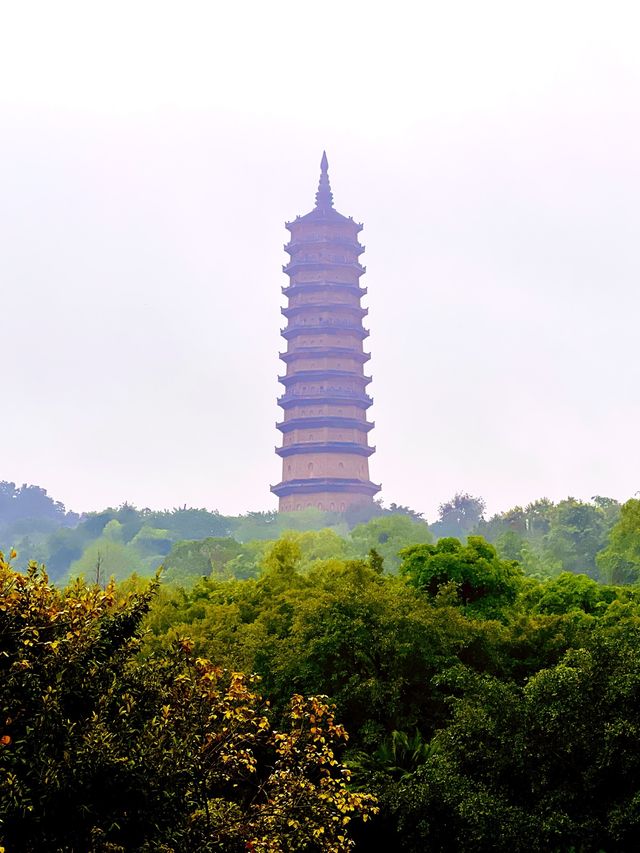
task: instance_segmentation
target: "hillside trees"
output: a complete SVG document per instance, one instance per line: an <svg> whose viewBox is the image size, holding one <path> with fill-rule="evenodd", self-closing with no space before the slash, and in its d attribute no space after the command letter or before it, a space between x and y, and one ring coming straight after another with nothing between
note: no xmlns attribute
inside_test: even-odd
<svg viewBox="0 0 640 853"><path fill-rule="evenodd" d="M227 538L185 543L184 566L195 553L205 570L217 559L225 574L211 571L188 588L163 587L145 604L146 582L136 578L106 590L80 583L57 592L36 572L21 607L39 619L38 635L21 634L22 615L2 623L10 594L0 592L0 643L14 632L19 641L7 673L23 704L34 701L37 734L47 748L36 750L35 741L20 735L15 707L0 712L31 801L67 818L81 834L78 850L136 839L137 849L233 849L248 838L265 845L275 836L285 849L317 849L319 839L334 824L335 845L343 794L336 789L326 804L315 801L324 762L343 758L353 769L355 787L377 795L382 812L354 831L363 851L382 844L393 850L634 850L636 790L640 790L636 743L640 601L637 588L604 585L587 576L567 572L545 581L525 575L481 537L415 544L402 550L403 571L397 576L384 571L378 554L353 557L354 544L332 531L294 532L272 542L258 542L259 554L240 553L227 560L234 548L248 548ZM254 757L256 772L229 758L229 785L203 742L223 744L217 719L242 708L234 743ZM306 769L287 770L277 734L294 737L286 760L310 756ZM252 561L256 573L241 581L227 570L240 557ZM319 711L330 703L353 736L347 748L331 711ZM335 746L332 760L307 738L318 735ZM116 520L102 529L102 537L117 542L123 531ZM619 525L632 537L635 506L626 508ZM302 805L298 821L287 810L294 796ZM106 827L108 809L122 830ZM301 698L326 694L316 706ZM231 673L254 672L258 683ZM51 623L42 618L49 608L57 613ZM113 790L101 780L115 773ZM68 803L60 792L70 789L74 803ZM205 777L206 796L194 780ZM135 815L118 797L136 805Z"/></svg>
<svg viewBox="0 0 640 853"><path fill-rule="evenodd" d="M469 536L466 545L454 538L441 539L434 545L415 545L401 551L402 562L400 570L413 586L426 592L434 599L446 584L455 584L455 594L458 600L472 611L489 616L499 616L504 607L514 602L522 579L522 572L517 563L499 558L494 547L480 536Z"/></svg>
<svg viewBox="0 0 640 853"><path fill-rule="evenodd" d="M518 560L527 574L543 577L551 577L562 572L585 573L596 578L600 577L597 555L605 547L608 534L620 514L620 505L613 499L596 495L590 502L577 500L571 497L555 503L543 498L524 507L517 507L479 523L477 531L494 543L502 556Z"/></svg>
<svg viewBox="0 0 640 853"><path fill-rule="evenodd" d="M540 670L523 685L502 682L495 678L452 671L445 676L455 693L453 721L433 738L431 751L420 768L402 779L390 796L405 850L513 851L584 850L635 851L639 842L640 752L637 745L640 726L640 630L636 619L612 630L602 623L583 649L570 650L556 666Z"/></svg>
<svg viewBox="0 0 640 853"><path fill-rule="evenodd" d="M79 581L61 592L33 564L26 575L15 572L0 554L0 774L0 842L10 850L110 851L123 850L208 851L339 851L349 849L348 824L357 816L368 817L376 811L373 798L347 789L348 774L335 757L347 737L324 699L293 696L278 732L272 728L267 707L257 694L255 682L236 672L228 672L193 654L192 644L184 638L143 659L138 656L141 623L150 606L157 584L123 598L112 583L104 589Z"/></svg>
<svg viewBox="0 0 640 853"><path fill-rule="evenodd" d="M444 700L433 678L444 669L462 661L480 669L510 672L511 663L502 660L511 640L507 628L475 617L473 607L461 608L458 593L449 589L434 597L400 578L383 574L376 554L367 559L324 559L306 565L299 541L314 534L303 534L273 542L263 557L261 575L245 581L207 579L163 602L150 614L149 624L154 634L147 640L152 649L186 632L193 637L199 654L261 675L264 689L278 711L285 706L291 687L301 693L326 693L336 703L342 718L348 720L355 744L373 748L395 729L431 732L448 716ZM489 576L485 596L474 602L482 614L512 607L519 578L511 563L499 561L492 547L483 542L460 547L457 555L430 545L413 546L417 550L430 549L478 572L484 567ZM532 672L540 661L555 660L566 647L572 630L556 619L552 629L542 619L541 625L527 625L525 642L519 634L513 636L513 648L518 648L520 672Z"/></svg>
<svg viewBox="0 0 640 853"><path fill-rule="evenodd" d="M242 553L243 549L241 545L230 537L217 537L198 540L183 540L174 544L163 562L166 570L165 579L167 583L187 588L193 585L202 577L214 576L223 577L227 563Z"/></svg>
<svg viewBox="0 0 640 853"><path fill-rule="evenodd" d="M60 583L78 571L94 576L98 553L105 564L104 551L111 550L117 576L124 576L126 562L141 575L152 576L159 565L171 563L171 582L194 585L200 577L208 574L204 554L197 555L198 545L181 545L217 539L235 540L234 555L212 558L209 573L239 577L257 576L264 548L284 534L330 531L346 543L330 556L365 558L372 548L383 558L386 572L396 572L400 562L398 552L405 546L451 537L465 541L469 535L482 535L496 547L501 558L519 562L526 574L541 578L554 577L562 572L585 573L597 579L625 577L596 556L607 546L608 535L620 515L620 504L614 499L596 494L589 502L569 497L556 503L546 498L484 518L484 500L461 491L440 505L437 520L429 527L419 511L393 502L385 507L380 500L346 513L323 513L314 508L295 513L249 512L237 517L226 517L215 511L184 506L162 511L136 507L126 502L118 507L79 515L67 512L40 487L1 482L0 487L0 546L15 547L22 554L46 563L50 577ZM116 559L118 548L105 548L115 521L120 532L117 541L128 548L124 560ZM184 561L187 551L194 556L190 566Z"/></svg>
<svg viewBox="0 0 640 853"><path fill-rule="evenodd" d="M117 541L131 549L128 553L132 565L151 577L175 542L187 539L201 539L209 537L228 537L237 525L237 520L203 509L180 507L166 511L139 509L127 503L98 512L87 513L82 516L65 512L63 505L48 497L45 490L30 486L17 489L13 483L0 484L0 546L15 547L22 554L37 558L46 563L52 579L61 581L68 576L72 563L81 560L80 565L74 568L72 574L94 567L97 550L104 551L106 542ZM37 510L40 514L33 518L25 517L24 512ZM99 546L85 557L85 551L97 542ZM112 527L116 522L119 535L114 539Z"/></svg>
<svg viewBox="0 0 640 853"><path fill-rule="evenodd" d="M434 540L427 523L402 512L402 514L389 514L374 518L367 522L356 526L351 532L350 538L357 556L364 557L373 549L382 557L386 571L397 572L400 565L400 553L403 548L418 543L428 543Z"/></svg>
<svg viewBox="0 0 640 853"><path fill-rule="evenodd" d="M24 484L18 487L14 482L0 481L0 526L9 525L21 520L44 521L60 524L73 524L78 518L77 514L67 512L63 504L54 500L48 495L46 490L38 486Z"/></svg>
<svg viewBox="0 0 640 853"><path fill-rule="evenodd" d="M485 503L482 498L474 497L467 493L458 492L449 500L439 505L438 519L432 526L432 530L435 536L440 538L453 537L461 539L476 528L483 519L485 507Z"/></svg>
<svg viewBox="0 0 640 853"><path fill-rule="evenodd" d="M610 583L638 583L640 579L640 499L631 499L622 506L619 519L610 532L607 546L597 557L598 565L606 580Z"/></svg>
<svg viewBox="0 0 640 853"><path fill-rule="evenodd" d="M597 576L596 556L605 544L607 532L607 516L601 506L568 498L556 505L552 514L550 528L545 539L545 548L562 567L564 571L579 572Z"/></svg>
<svg viewBox="0 0 640 853"><path fill-rule="evenodd" d="M466 545L451 539L408 547L402 555L408 569L399 577L382 573L378 560L328 558L305 566L299 538L287 536L266 548L258 577L244 581L207 579L175 597L148 618L154 634L147 642L154 649L187 630L195 637L198 652L259 673L277 719L285 719L288 693L327 692L355 737L347 754L357 785L378 795L382 811L370 828L357 831L363 851L381 844L404 850L495 850L633 849L633 804L629 799L636 777L635 765L623 756L635 737L635 658L640 609L634 590L600 585L587 576L565 573L547 582L525 577L511 561L501 560L490 543L471 535ZM621 770L620 785L609 787L595 777L602 765ZM591 721L604 742L589 755L586 750ZM628 638L614 656L618 635ZM588 806L580 801L580 790L588 790ZM587 826L589 809L595 815L592 827ZM581 695L589 678L594 683Z"/></svg>

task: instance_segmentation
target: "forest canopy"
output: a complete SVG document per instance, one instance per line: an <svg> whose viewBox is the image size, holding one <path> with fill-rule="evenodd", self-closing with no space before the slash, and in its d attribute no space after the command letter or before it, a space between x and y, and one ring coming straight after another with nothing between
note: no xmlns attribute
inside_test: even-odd
<svg viewBox="0 0 640 853"><path fill-rule="evenodd" d="M54 535L81 552L55 580L21 555L0 560L0 668L4 686L0 716L0 844L10 850L317 851L396 849L410 851L632 851L640 844L640 584L640 500L541 501L485 519L480 500L461 493L442 507L442 518L430 525L406 506L351 520L310 513L299 519L256 513L234 519L186 507L161 514L128 506L80 517L37 540L44 551Z"/></svg>
<svg viewBox="0 0 640 853"><path fill-rule="evenodd" d="M83 514L72 513L40 487L0 482L0 543L19 551L18 565L24 569L30 558L46 565L50 577L58 583L83 574L86 578L124 578L133 572L150 578L161 564L183 583L193 582L203 575L255 576L265 544L288 532L331 532L343 541L333 540L333 555L365 558L372 547L384 558L385 571L396 572L400 565L399 551L411 545L433 543L445 538L465 539L479 535L494 545L500 558L517 561L525 573L539 578L556 576L565 571L585 574L604 582L635 582L640 576L640 559L634 549L634 498L625 504L624 518L629 520L630 539L619 532L613 541L609 540L623 508L615 499L595 495L589 502L570 497L555 503L543 497L524 507L518 506L487 518L483 499L461 491L440 505L437 518L430 523L415 509L394 503L384 506L377 501L365 511L356 509L344 514L322 512L314 509L294 513L248 512L240 516L228 516L202 508L181 507L160 511L123 504L119 507Z"/></svg>

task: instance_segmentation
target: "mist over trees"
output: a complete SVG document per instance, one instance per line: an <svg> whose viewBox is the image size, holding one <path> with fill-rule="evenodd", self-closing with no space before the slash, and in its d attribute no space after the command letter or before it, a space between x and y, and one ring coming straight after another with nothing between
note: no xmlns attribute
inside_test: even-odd
<svg viewBox="0 0 640 853"><path fill-rule="evenodd" d="M40 488L2 483L1 536L25 551L0 558L0 770L8 784L0 786L0 844L8 849L113 850L316 852L380 849L456 851L636 850L640 839L636 805L640 792L640 762L635 733L640 727L640 500L540 500L486 518L483 500L460 491L442 505L432 525L411 507L375 505L364 514L250 512L236 518L186 506L159 512L125 504L96 513L72 514ZM49 567L50 575L28 559L34 556Z"/></svg>
<svg viewBox="0 0 640 853"><path fill-rule="evenodd" d="M39 525L46 528L48 522L51 526L60 525L72 526L78 521L79 517L76 513L67 512L63 504L54 500L48 495L46 490L38 486L24 484L20 486L8 481L0 481L0 530L5 531L13 529L19 531L21 526L26 530L31 525Z"/></svg>
<svg viewBox="0 0 640 853"><path fill-rule="evenodd" d="M306 510L298 513L250 512L234 517L203 509L183 507L160 511L125 504L98 512L78 514L51 498L42 487L0 482L0 542L19 551L18 564L24 568L29 557L46 564L51 579L61 581L72 576L124 578L133 572L150 577L161 564L185 583L207 574L247 577L256 575L263 543L273 541L288 531L304 532L330 530L343 541L335 553L346 556L365 557L373 547L384 560L385 571L398 571L402 547L453 537L463 541L479 534L494 545L501 558L517 561L526 574L542 578L553 577L565 571L584 574L605 582L633 582L640 577L640 559L634 549L635 499L622 506L616 500L598 495L585 502L571 497L555 503L544 497L524 507L518 506L487 518L483 499L460 491L439 506L437 518L429 524L418 510L393 503L386 507L379 503L343 514ZM206 540L231 539L234 543L198 545ZM611 534L622 513L624 524L610 541Z"/></svg>

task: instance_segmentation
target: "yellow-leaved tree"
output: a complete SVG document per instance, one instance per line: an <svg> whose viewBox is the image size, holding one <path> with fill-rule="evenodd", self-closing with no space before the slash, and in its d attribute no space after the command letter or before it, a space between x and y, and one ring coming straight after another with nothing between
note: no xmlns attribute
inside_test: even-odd
<svg viewBox="0 0 640 853"><path fill-rule="evenodd" d="M349 789L349 774L336 757L347 736L323 697L292 696L288 725L273 729L268 706L257 693L256 679L224 670L193 654L193 645L187 638L149 657L139 655L141 624L159 584L156 579L145 591L121 595L113 582L104 588L78 581L62 591L50 584L45 572L34 564L22 575L0 554L0 842L7 850L114 851L303 851L343 852L352 846L348 830L352 820L366 820L377 811L374 797Z"/></svg>

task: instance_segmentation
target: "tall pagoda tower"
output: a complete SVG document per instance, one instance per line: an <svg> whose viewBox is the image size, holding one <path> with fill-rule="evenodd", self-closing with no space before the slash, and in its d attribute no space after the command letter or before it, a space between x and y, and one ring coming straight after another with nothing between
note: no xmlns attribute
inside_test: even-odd
<svg viewBox="0 0 640 853"><path fill-rule="evenodd" d="M367 421L366 413L373 401L365 391L372 378L364 375L364 364L371 358L363 349L363 341L370 335L361 323L368 310L359 303L368 290L360 285L360 278L366 270L357 259L365 249L357 240L363 226L334 210L326 153L322 154L320 179L315 207L311 212L286 224L291 236L284 248L291 260L282 270L289 276L289 285L282 288L289 305L281 310L288 322L281 334L288 344L280 357L286 365L286 373L278 378L286 390L277 401L284 411L284 419L275 426L283 433L283 445L275 450L283 462L282 481L270 490L279 497L279 510L285 512L313 507L326 511L343 511L357 504L370 503L380 487L369 480L368 458L376 449L368 445L368 434L375 424Z"/></svg>

